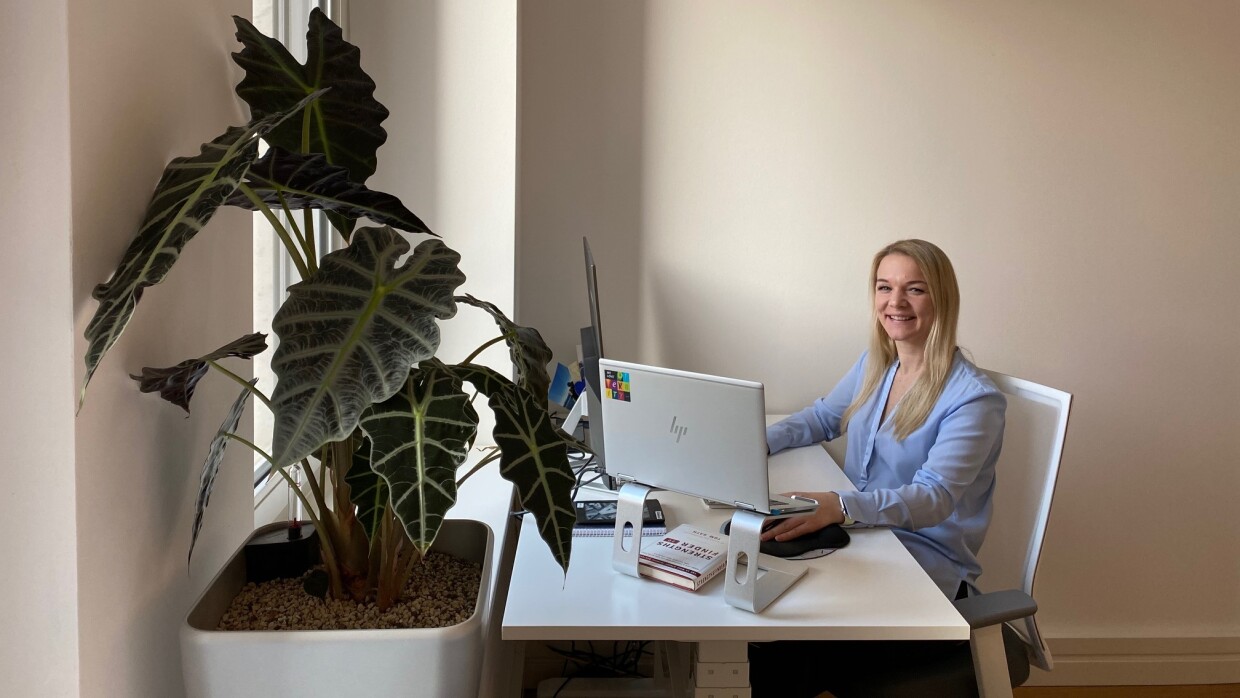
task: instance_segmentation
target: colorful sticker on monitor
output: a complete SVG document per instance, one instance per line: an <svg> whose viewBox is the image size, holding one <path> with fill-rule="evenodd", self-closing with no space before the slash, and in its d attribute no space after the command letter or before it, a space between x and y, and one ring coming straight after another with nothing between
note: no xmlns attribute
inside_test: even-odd
<svg viewBox="0 0 1240 698"><path fill-rule="evenodd" d="M622 372L605 370L605 398L631 402L630 377L629 372Z"/></svg>

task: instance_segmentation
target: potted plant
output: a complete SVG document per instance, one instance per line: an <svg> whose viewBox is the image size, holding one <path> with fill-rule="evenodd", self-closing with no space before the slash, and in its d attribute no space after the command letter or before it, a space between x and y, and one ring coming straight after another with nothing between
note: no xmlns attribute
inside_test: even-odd
<svg viewBox="0 0 1240 698"><path fill-rule="evenodd" d="M235 18L242 50L232 56L246 73L235 92L249 105L253 119L203 145L200 154L172 159L157 186L140 227L110 279L94 288L98 307L86 331L88 347L82 397L97 366L125 328L146 288L159 283L221 205L260 211L271 224L300 273L272 324L280 340L271 363L278 380L271 394L222 366L228 357L248 359L266 349L265 334L251 334L168 368L146 368L136 377L144 392L156 392L187 412L198 381L213 369L243 386L211 445L203 467L189 546L192 553L226 444L235 440L261 454L292 487L290 471L299 467L308 483L307 491L294 487L318 533L328 595L388 607L398 599L412 571L446 530L445 513L455 504L459 482L496 459L501 475L512 483L556 560L567 571L574 519L567 449L580 444L553 426L547 410L547 363L552 355L536 330L516 325L494 305L457 291L466 279L458 267L459 257L396 197L365 186L387 135L381 125L389 112L373 97L374 83L361 68L359 51L321 11L309 15L307 63L298 63L285 48L241 18ZM443 669L408 667L410 655L434 656L448 639L449 629L430 650L414 650L404 635L380 649L365 649L363 663L330 666L340 644L355 644L358 631L322 631L272 659L254 660L257 645L274 640L269 633L233 633L247 638L220 653L271 669L285 665L317 694L332 690L325 682L361 687L351 673L361 666L401 664L408 675L421 677L419 694L457 694L459 686L477 682L477 665L451 667L466 683L453 683ZM453 317L461 304L491 314L499 334L468 357L453 361L438 357L439 322ZM236 434L246 403L254 398L274 413L274 435L269 448L252 443ZM457 475L478 436L478 414L473 403L480 393L496 415L495 444L467 474ZM327 254L315 249L312 209L322 209L347 246ZM472 362L480 351L501 340L508 345L516 379ZM232 561L193 613L218 616L221 579L236 586L237 560ZM426 237L414 249L399 231ZM188 687L192 695L233 690ZM476 529L458 538L487 541ZM360 218L380 224L358 227Z"/></svg>

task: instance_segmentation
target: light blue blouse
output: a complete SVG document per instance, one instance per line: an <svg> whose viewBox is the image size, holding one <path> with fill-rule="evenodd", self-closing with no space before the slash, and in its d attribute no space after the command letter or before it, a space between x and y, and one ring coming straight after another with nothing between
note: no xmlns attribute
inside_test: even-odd
<svg viewBox="0 0 1240 698"><path fill-rule="evenodd" d="M878 424L899 362L893 362L887 369L879 388L851 418L844 471L858 491L839 493L850 516L860 523L889 527L947 596L953 599L962 580L973 589L981 570L977 557L991 518L996 463L1001 449L1007 400L988 378L957 350L944 390L924 424L902 441L895 440L892 421L893 410L884 424ZM831 440L841 435L841 416L860 389L867 353L862 356L831 393L809 407L767 428L769 452Z"/></svg>

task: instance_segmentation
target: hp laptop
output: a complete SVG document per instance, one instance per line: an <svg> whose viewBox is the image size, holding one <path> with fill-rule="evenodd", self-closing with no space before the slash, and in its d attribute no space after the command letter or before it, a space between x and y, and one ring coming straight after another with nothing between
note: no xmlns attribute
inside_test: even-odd
<svg viewBox="0 0 1240 698"><path fill-rule="evenodd" d="M760 383L605 359L598 362L603 384L601 402L608 474L623 481L632 481L724 503L763 514L779 516L812 511L818 506L814 500L770 494L768 477L764 390Z"/></svg>

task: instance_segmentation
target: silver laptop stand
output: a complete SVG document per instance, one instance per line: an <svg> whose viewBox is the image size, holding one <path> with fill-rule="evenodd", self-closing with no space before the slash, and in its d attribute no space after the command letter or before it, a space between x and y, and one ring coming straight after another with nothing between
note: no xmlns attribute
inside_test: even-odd
<svg viewBox="0 0 1240 698"><path fill-rule="evenodd" d="M729 532L728 560L725 572L725 600L729 605L755 613L760 613L805 574L807 566L760 553L760 536L766 516L760 513L737 509L732 516Z"/></svg>
<svg viewBox="0 0 1240 698"><path fill-rule="evenodd" d="M729 605L754 613L760 613L805 574L806 566L759 553L760 536L765 518L764 514L737 509L732 516L729 538L727 567L725 571L725 600ZM642 539L641 531L645 499L655 488L635 482L627 482L618 490L616 524L613 536L612 565L615 571L635 577L640 577L638 566ZM631 527L631 536L624 536L626 527Z"/></svg>
<svg viewBox="0 0 1240 698"><path fill-rule="evenodd" d="M613 538L613 550L612 565L614 570L635 577L639 577L638 563L642 540L641 533L645 500L654 488L635 482L627 482L618 491L616 522ZM625 550L624 545L626 538L624 534L626 527L631 527L631 536L627 537L629 549Z"/></svg>

